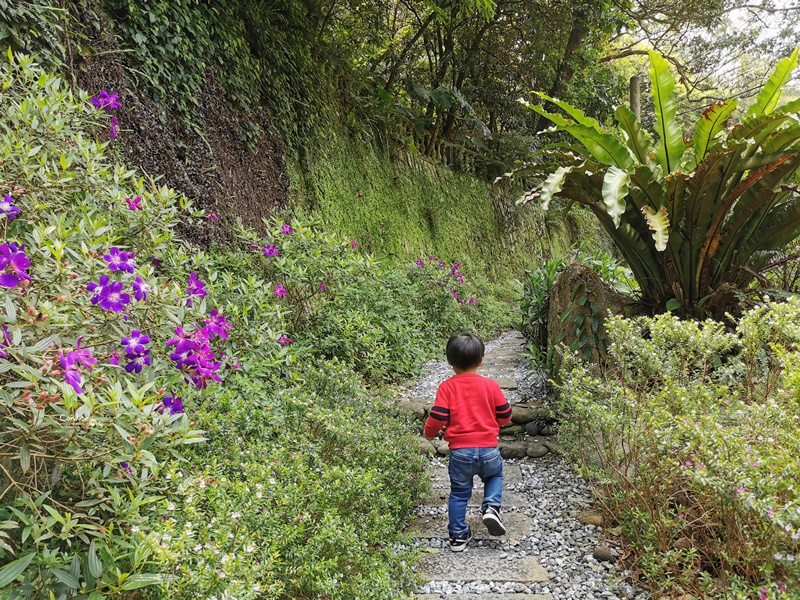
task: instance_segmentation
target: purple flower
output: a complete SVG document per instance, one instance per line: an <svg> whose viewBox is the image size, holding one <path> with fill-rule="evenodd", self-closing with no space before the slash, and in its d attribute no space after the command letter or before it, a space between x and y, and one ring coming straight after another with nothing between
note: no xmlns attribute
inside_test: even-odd
<svg viewBox="0 0 800 600"><path fill-rule="evenodd" d="M281 229L281 234L285 235L289 235L293 232L293 228L289 225L288 224L284 224Z"/></svg>
<svg viewBox="0 0 800 600"><path fill-rule="evenodd" d="M446 266L444 262L440 261L438 264L439 268L444 268Z"/></svg>
<svg viewBox="0 0 800 600"><path fill-rule="evenodd" d="M112 282L102 288L98 298L97 294L92 299L92 303L99 303L101 308L115 312L119 312L125 309L125 305L130 304L130 295L123 292L123 284L120 282ZM88 284L86 289L89 289ZM94 301L97 297L97 302Z"/></svg>
<svg viewBox="0 0 800 600"><path fill-rule="evenodd" d="M293 343L293 339L292 341L285 333L278 338L277 343L282 347L284 347Z"/></svg>
<svg viewBox="0 0 800 600"><path fill-rule="evenodd" d="M108 363L115 366L118 366L120 357L119 353L113 350L108 359Z"/></svg>
<svg viewBox="0 0 800 600"><path fill-rule="evenodd" d="M356 248L358 247L358 243L353 239L355 238L350 237L350 244L352 248Z"/></svg>
<svg viewBox="0 0 800 600"><path fill-rule="evenodd" d="M84 367L91 370L97 361L96 359L91 356L91 349L86 348L82 349L81 347L82 335L77 340L75 351L69 353L75 355L75 360L78 362Z"/></svg>
<svg viewBox="0 0 800 600"><path fill-rule="evenodd" d="M221 314L214 308L211 312L210 317L204 320L205 325L203 332L206 338L210 338L214 335L217 335L223 339L228 339L228 332L232 328L232 324Z"/></svg>
<svg viewBox="0 0 800 600"><path fill-rule="evenodd" d="M95 107L99 110L109 110L122 107L122 104L120 103L118 94L109 94L106 90L102 90L97 97L92 97L90 100Z"/></svg>
<svg viewBox="0 0 800 600"><path fill-rule="evenodd" d="M99 283L92 282L88 283L86 289L90 292L94 292L90 302L93 304L97 304L99 301L105 289L109 284L109 277L106 275L104 275L99 278Z"/></svg>
<svg viewBox="0 0 800 600"><path fill-rule="evenodd" d="M138 210L142 210L141 204L142 200L142 196L138 196L133 199L126 197L125 200L128 204L129 209L132 211Z"/></svg>
<svg viewBox="0 0 800 600"><path fill-rule="evenodd" d="M171 339L166 343L166 347L175 346L169 358L176 363L176 367L184 372L188 378L195 384L198 389L204 389L209 381L222 381L218 374L221 364L217 359L216 354L212 351L208 342L209 331L206 327L190 332L185 332L182 327L177 327L174 331L177 337Z"/></svg>
<svg viewBox="0 0 800 600"><path fill-rule="evenodd" d="M73 352L68 352L65 356L61 349L58 353L60 363L64 376L65 381L68 385L72 386L75 392L79 394L82 393L81 380L79 369L76 365L76 360Z"/></svg>
<svg viewBox="0 0 800 600"><path fill-rule="evenodd" d="M112 124L110 128L109 133L110 138L114 139L117 137L118 127L118 121L117 117L112 117Z"/></svg>
<svg viewBox="0 0 800 600"><path fill-rule="evenodd" d="M132 285L134 292L134 298L138 301L146 301L148 293L151 291L151 287L141 279L138 275Z"/></svg>
<svg viewBox="0 0 800 600"><path fill-rule="evenodd" d="M283 297L287 294L287 290L280 284L277 284L274 289L274 295L282 298Z"/></svg>
<svg viewBox="0 0 800 600"><path fill-rule="evenodd" d="M325 284L323 280L319 280L319 288L321 292L325 292L327 290L327 286Z"/></svg>
<svg viewBox="0 0 800 600"><path fill-rule="evenodd" d="M187 306L192 306L192 296L196 296L200 298L206 297L207 293L204 288L205 284L203 281L198 279L195 272L191 272L188 280L187 278L187 290L186 288L187 297L186 302Z"/></svg>
<svg viewBox="0 0 800 600"><path fill-rule="evenodd" d="M108 267L112 272L119 271L125 271L133 274L137 264L134 259L136 253L132 252L121 251L116 247L112 247L107 254L104 255L104 260L109 263Z"/></svg>
<svg viewBox="0 0 800 600"><path fill-rule="evenodd" d="M8 352L3 348L9 348L12 344L12 340L7 326L3 325L4 326L0 326L0 358L4 359L8 357Z"/></svg>
<svg viewBox="0 0 800 600"><path fill-rule="evenodd" d="M425 261L421 259L419 259L415 261L415 264L419 266L425 266Z"/></svg>
<svg viewBox="0 0 800 600"><path fill-rule="evenodd" d="M65 382L72 387L76 393L82 393L81 376L79 365L91 370L96 361L91 355L91 350L87 349L81 349L80 344L81 338L78 338L76 351L70 351L65 355L60 348L58 352L59 360L64 376Z"/></svg>
<svg viewBox="0 0 800 600"><path fill-rule="evenodd" d="M140 374L144 366L150 365L152 361L149 355L151 349L146 349L140 353L130 353L126 354L126 358L130 361L124 368L129 373L133 373Z"/></svg>
<svg viewBox="0 0 800 600"><path fill-rule="evenodd" d="M13 198L9 195L5 195L2 201L0 201L0 214L5 214L9 221L13 220L21 212L19 208L13 205Z"/></svg>
<svg viewBox="0 0 800 600"><path fill-rule="evenodd" d="M277 247L275 245L267 244L265 247L261 248L262 253L265 258L270 257L277 257L279 254Z"/></svg>
<svg viewBox="0 0 800 600"><path fill-rule="evenodd" d="M451 289L449 293L454 297L452 298L458 299L458 295L456 291L456 290Z"/></svg>
<svg viewBox="0 0 800 600"><path fill-rule="evenodd" d="M470 297L468 301L471 304L477 304L478 302L476 298L472 297Z"/></svg>
<svg viewBox="0 0 800 600"><path fill-rule="evenodd" d="M181 397L164 397L160 408L163 410L167 410L170 414L184 413L184 409Z"/></svg>
<svg viewBox="0 0 800 600"><path fill-rule="evenodd" d="M19 285L22 280L30 281L30 276L24 271L30 267L30 261L24 250L24 246L19 246L5 243L0 246L0 286L8 288L13 288Z"/></svg>
<svg viewBox="0 0 800 600"><path fill-rule="evenodd" d="M218 220L219 218L217 214L215 213L210 213L207 215L209 220Z"/></svg>
<svg viewBox="0 0 800 600"><path fill-rule="evenodd" d="M139 354L143 352L146 344L150 343L150 339L148 335L143 334L138 330L132 330L129 336L122 338L121 342L124 349L127 354Z"/></svg>

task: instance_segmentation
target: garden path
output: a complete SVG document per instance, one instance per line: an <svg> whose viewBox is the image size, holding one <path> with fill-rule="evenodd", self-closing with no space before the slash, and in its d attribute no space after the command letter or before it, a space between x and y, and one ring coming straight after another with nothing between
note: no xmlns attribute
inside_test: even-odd
<svg viewBox="0 0 800 600"><path fill-rule="evenodd" d="M437 441L435 449L421 438L420 447L429 455L429 470L432 480L432 494L417 509L417 519L410 527L425 555L419 567L427 582L416 593L417 600L479 600L646 599L650 596L621 581L624 574L616 564L619 556L614 539L602 530L602 516L590 510L593 498L589 485L557 452L560 448L548 429L533 421L534 425L525 427L501 431L500 447L505 457L504 476L503 519L508 531L506 535L498 538L489 536L480 520L479 508L482 495L482 484L479 480L467 514L475 538L462 553L451 553L447 538L447 500L449 484L446 466L447 443ZM542 373L530 369L522 355L524 340L518 332L510 332L488 343L481 374L497 380L517 414L546 414L546 384ZM426 364L423 377L405 390L406 402L417 407L432 405L438 385L453 374L445 361ZM515 437L507 439L505 433L514 433Z"/></svg>

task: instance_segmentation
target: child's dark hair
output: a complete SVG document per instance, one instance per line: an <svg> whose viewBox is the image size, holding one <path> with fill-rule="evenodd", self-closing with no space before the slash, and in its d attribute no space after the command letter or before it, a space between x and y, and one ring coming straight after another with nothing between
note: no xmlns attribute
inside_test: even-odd
<svg viewBox="0 0 800 600"><path fill-rule="evenodd" d="M479 337L472 333L468 332L462 332L450 337L446 346L446 356L448 361L452 366L461 370L467 370L476 367L481 364L484 355L485 347L483 342Z"/></svg>

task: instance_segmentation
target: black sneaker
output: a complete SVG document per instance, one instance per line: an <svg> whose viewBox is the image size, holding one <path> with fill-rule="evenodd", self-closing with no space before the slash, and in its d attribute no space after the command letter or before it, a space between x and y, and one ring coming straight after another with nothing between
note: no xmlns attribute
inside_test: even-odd
<svg viewBox="0 0 800 600"><path fill-rule="evenodd" d="M455 552L459 552L464 550L468 543L473 537L472 531L468 530L467 532L457 537L450 537L449 542L451 551Z"/></svg>
<svg viewBox="0 0 800 600"><path fill-rule="evenodd" d="M506 529L500 518L499 512L499 508L489 506L482 511L482 520L491 536L501 536L506 534Z"/></svg>

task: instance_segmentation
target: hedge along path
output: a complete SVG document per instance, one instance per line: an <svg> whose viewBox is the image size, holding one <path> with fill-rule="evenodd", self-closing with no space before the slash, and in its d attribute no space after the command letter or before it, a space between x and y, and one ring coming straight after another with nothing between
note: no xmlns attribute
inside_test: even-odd
<svg viewBox="0 0 800 600"><path fill-rule="evenodd" d="M475 536L464 552L454 553L449 550L447 531L447 506L449 483L445 461L449 451L446 442L436 439L433 445L420 436L420 450L430 456L429 472L432 480L432 492L417 509L417 518L409 528L425 551L420 568L428 584L415 596L420 600L433 600L445 597L452 600L553 600L552 591L558 597L569 588L566 597L582 598L598 596L616 598L606 585L589 587L581 573L590 571L590 577L607 576L597 557L596 539L587 540L591 547L572 548L572 564L566 564L563 551L548 557L547 543L538 552L532 552L543 533L539 531L543 520L551 524L572 520L569 529L587 529L591 538L602 521L601 515L584 509L591 503L591 493L581 497L570 497L568 502L551 501L546 511L531 508L537 494L528 490L530 471L527 465L536 465L537 470L558 467L551 476L560 479L565 467L562 460L551 456L561 451L548 426L553 416L543 398L543 386L531 393L530 372L520 368L525 341L519 332L510 332L488 344L484 364L479 373L498 382L513 408L512 424L502 430L499 445L505 459L502 519L507 529L506 535L498 538L489 536L481 521L479 509L483 494L483 483L476 477L474 492L468 506L468 522ZM453 374L444 363L437 363L425 379L424 391L410 389L401 403L422 421L432 405L437 384ZM556 525L543 535L560 537L561 532ZM547 568L540 560L553 565ZM613 571L611 564L604 567Z"/></svg>

